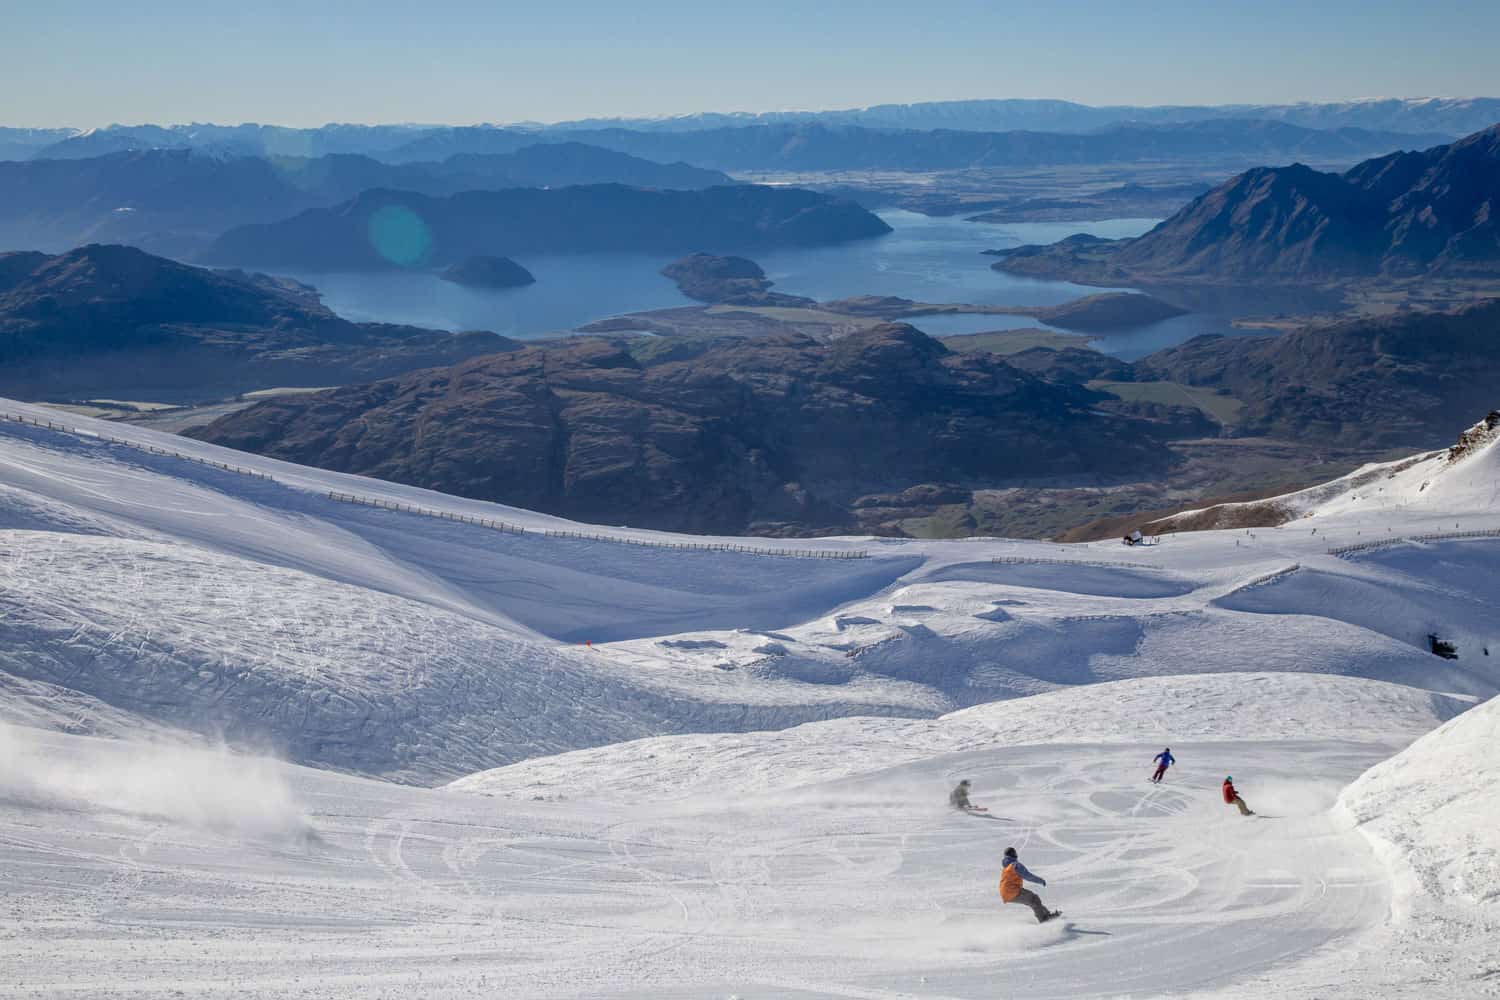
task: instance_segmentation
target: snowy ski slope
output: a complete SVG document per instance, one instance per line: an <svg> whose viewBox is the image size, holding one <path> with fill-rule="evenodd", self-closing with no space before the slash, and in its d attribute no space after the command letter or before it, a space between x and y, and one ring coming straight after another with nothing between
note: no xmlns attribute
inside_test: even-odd
<svg viewBox="0 0 1500 1000"><path fill-rule="evenodd" d="M1495 770L1500 648L1500 449L1487 431L1456 460L1443 453L1371 470L1298 500L1299 518L1281 528L1184 534L1147 548L1012 541L756 540L757 547L869 550L869 559L792 559L542 537L537 528L580 528L543 515L265 460L147 431L68 418L81 434L0 421L0 721L0 872L6 880L4 996L1044 997L1111 996L1469 997L1500 994ZM1050 884L1041 894L1068 918L1042 927L995 896L999 851L1011 843ZM527 535L334 501L331 491L524 525ZM947 789L962 775L991 814L966 817L943 808ZM1227 772L1262 817L1242 821L1216 794ZM1180 762L1161 787L1146 783L1151 755L1170 743ZM691 540L626 529L586 528L639 542ZM1430 655L1429 632L1457 645L1457 661ZM0 414L55 418L43 409L0 400ZM90 430L187 456L163 455L89 436ZM214 748L220 739L293 764ZM239 475L188 458L246 467L270 479Z"/></svg>
<svg viewBox="0 0 1500 1000"><path fill-rule="evenodd" d="M1202 672L1292 670L1366 677L1479 697L1500 691L1500 659L1477 654L1499 638L1500 602L1489 571L1499 541L1481 538L1388 545L1344 559L1326 554L1331 545L1426 531L1500 529L1493 446L1449 468L1406 469L1385 498L1402 506L1331 507L1282 530L1177 536L1153 548L1008 541L776 541L777 547L872 549L871 559L828 561L675 550L508 533L327 499L336 490L538 527L566 525L554 518L281 463L133 428L78 420L78 426L265 472L267 481L81 436L0 421L0 669L10 716L92 733L132 718L269 748L297 762L425 783L544 754L671 732L769 729L845 715L935 716L958 708L1095 681ZM1424 648L1431 631L1460 644L1459 661L1437 661ZM0 411L48 417L47 410L10 403ZM582 698L603 708L578 713ZM649 541L651 532L613 532Z"/></svg>

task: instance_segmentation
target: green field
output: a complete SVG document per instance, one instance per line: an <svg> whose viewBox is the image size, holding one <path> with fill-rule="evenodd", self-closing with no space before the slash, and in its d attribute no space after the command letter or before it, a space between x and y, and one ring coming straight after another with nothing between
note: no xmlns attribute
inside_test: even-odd
<svg viewBox="0 0 1500 1000"><path fill-rule="evenodd" d="M1088 382L1089 389L1110 393L1127 402L1147 402L1197 408L1222 425L1236 423L1244 404L1234 397L1220 394L1213 390L1169 381L1143 382L1123 382L1097 380Z"/></svg>

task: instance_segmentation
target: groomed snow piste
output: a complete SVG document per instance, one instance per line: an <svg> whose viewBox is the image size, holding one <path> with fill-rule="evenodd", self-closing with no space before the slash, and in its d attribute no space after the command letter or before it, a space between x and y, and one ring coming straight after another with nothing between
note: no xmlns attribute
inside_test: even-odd
<svg viewBox="0 0 1500 1000"><path fill-rule="evenodd" d="M1480 996L1497 992L1495 718L1500 668L1500 451L1487 433L1464 450L1368 470L1307 500L1283 528L1181 534L1149 548L1012 541L724 540L787 550L868 550L867 559L815 560L543 536L542 528L577 528L639 543L704 541L569 524L542 515L279 463L146 431L68 417L69 432L0 420L0 720L0 871L7 874L5 995L846 997L1095 996ZM1042 926L996 897L1000 849L1011 843L1049 884L1041 895L1068 919ZM341 493L525 526L526 534L332 500ZM971 777L986 816L951 813L943 801L957 777ZM1228 772L1260 816L1244 820L1217 797ZM1151 756L1169 744L1180 761L1160 787L1146 782ZM0 413L47 421L56 413L0 401ZM1432 655L1431 635L1454 646L1457 660ZM271 477L246 476L189 460L219 461Z"/></svg>

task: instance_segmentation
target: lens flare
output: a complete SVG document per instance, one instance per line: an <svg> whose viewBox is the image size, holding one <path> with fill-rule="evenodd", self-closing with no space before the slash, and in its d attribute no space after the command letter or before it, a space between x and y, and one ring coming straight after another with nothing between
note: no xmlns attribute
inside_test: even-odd
<svg viewBox="0 0 1500 1000"><path fill-rule="evenodd" d="M419 215L405 206L391 204L380 207L368 219L367 234L372 246L387 261L402 266L416 266L426 260L431 247L431 235L428 227Z"/></svg>

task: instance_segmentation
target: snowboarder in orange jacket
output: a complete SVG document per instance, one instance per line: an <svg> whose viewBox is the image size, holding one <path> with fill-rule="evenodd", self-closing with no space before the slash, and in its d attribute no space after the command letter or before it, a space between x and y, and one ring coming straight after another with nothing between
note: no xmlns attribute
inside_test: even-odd
<svg viewBox="0 0 1500 1000"><path fill-rule="evenodd" d="M1046 880L1033 874L1021 863L1015 847L1008 847L1004 853L1004 866L999 884L999 890L1002 900L1006 903L1023 903L1030 907L1040 924L1061 915L1061 911L1048 911L1036 893L1022 886L1023 880L1046 886Z"/></svg>

